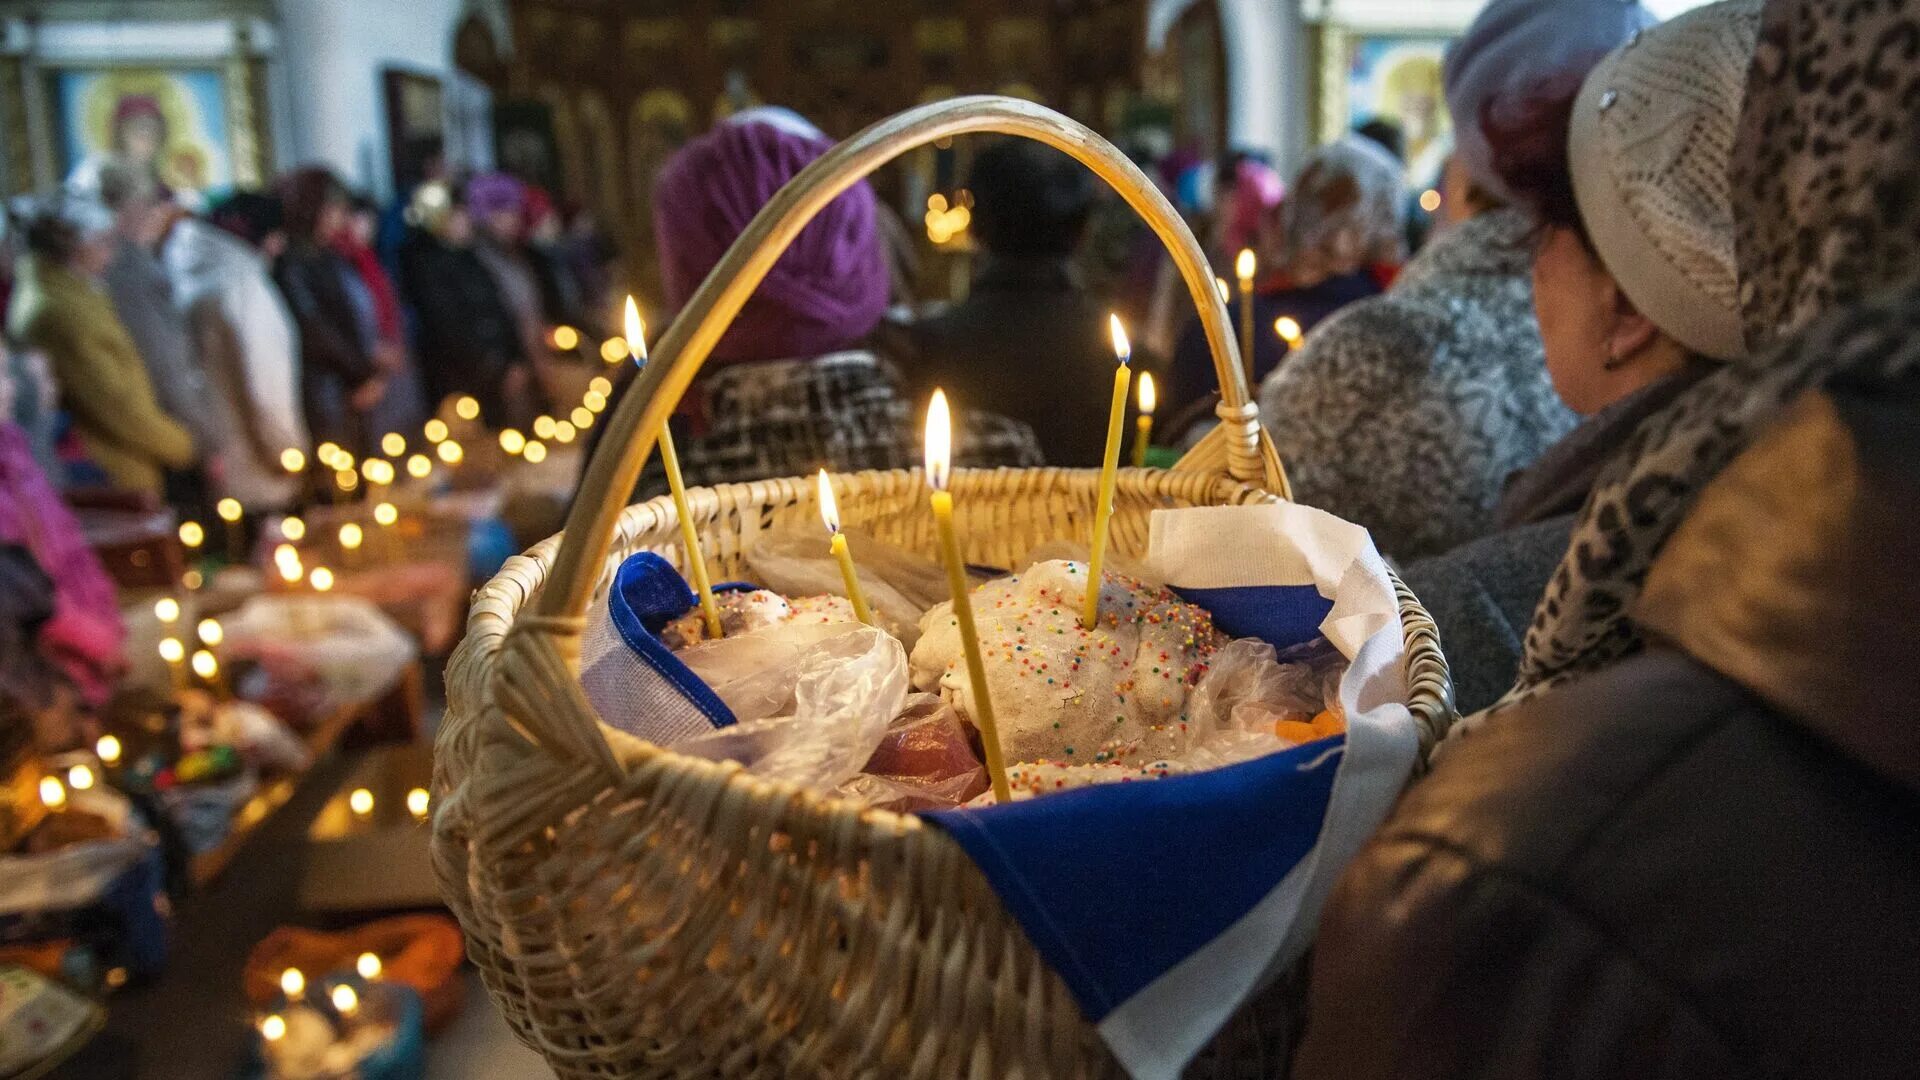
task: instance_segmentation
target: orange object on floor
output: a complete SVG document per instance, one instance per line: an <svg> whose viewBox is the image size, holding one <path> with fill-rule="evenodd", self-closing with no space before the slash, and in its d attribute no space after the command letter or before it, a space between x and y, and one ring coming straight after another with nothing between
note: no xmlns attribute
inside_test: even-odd
<svg viewBox="0 0 1920 1080"><path fill-rule="evenodd" d="M389 917L338 933L283 926L267 936L250 953L244 975L244 993L254 1006L265 1007L281 993L280 976L287 968L300 968L311 986L331 972L353 972L357 957L370 951L381 959L381 979L405 984L420 993L425 1007L424 1025L429 1034L438 1032L459 1013L464 1001L464 982L456 976L465 951L457 924L448 916L426 914Z"/></svg>

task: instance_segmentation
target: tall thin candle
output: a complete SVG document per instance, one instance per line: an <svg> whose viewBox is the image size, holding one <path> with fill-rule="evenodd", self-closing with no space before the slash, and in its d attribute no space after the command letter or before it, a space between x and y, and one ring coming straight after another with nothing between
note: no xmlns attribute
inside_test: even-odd
<svg viewBox="0 0 1920 1080"><path fill-rule="evenodd" d="M1255 371L1254 358L1253 288L1256 269L1256 257L1252 249L1242 249L1237 256L1235 268L1238 280L1240 301L1239 324L1242 359L1250 387L1253 383Z"/></svg>
<svg viewBox="0 0 1920 1080"><path fill-rule="evenodd" d="M658 441L663 463L680 526L687 566L701 605L710 639L722 637L720 617L698 536L692 517L675 445L669 428L663 425ZM647 359L643 325L634 298L628 295L625 307L625 338L630 357L637 366L644 366Z"/></svg>
<svg viewBox="0 0 1920 1080"><path fill-rule="evenodd" d="M981 735L990 780L996 803L1012 801L971 606L965 566L954 527L952 494L947 490L950 474L951 450L951 418L944 391L936 389L928 410L926 428L925 475L932 492L930 499L939 545L948 578L954 619L960 636L974 704L974 722Z"/></svg>
<svg viewBox="0 0 1920 1080"><path fill-rule="evenodd" d="M1156 388L1151 373L1143 372L1140 377L1138 392L1139 415L1136 420L1136 436L1133 448L1132 463L1135 468L1144 467L1151 438L1153 416L1157 402Z"/></svg>
<svg viewBox="0 0 1920 1080"><path fill-rule="evenodd" d="M1083 626L1091 631L1097 624L1103 565L1117 480L1117 468L1130 381L1130 343L1117 315L1110 315L1110 328L1118 361L1114 377L1107 435L1097 499L1088 570L1088 578L1082 616Z"/></svg>
<svg viewBox="0 0 1920 1080"><path fill-rule="evenodd" d="M874 625L874 620L860 585L846 536L841 529L837 506L829 477L823 468L818 475L818 499L823 520L830 534L830 549L839 566L847 596L860 622L869 626Z"/></svg>

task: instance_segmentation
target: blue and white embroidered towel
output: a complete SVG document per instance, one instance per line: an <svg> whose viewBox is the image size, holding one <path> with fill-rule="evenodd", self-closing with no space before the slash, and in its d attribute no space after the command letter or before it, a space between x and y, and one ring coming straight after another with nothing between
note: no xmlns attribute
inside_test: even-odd
<svg viewBox="0 0 1920 1080"><path fill-rule="evenodd" d="M654 744L664 747L735 723L733 714L715 692L694 674L657 636L667 623L691 610L697 601L692 590L670 563L656 553L642 552L627 558L616 571L604 605L594 605L583 633L581 647L581 683L589 700L608 724Z"/></svg>
<svg viewBox="0 0 1920 1080"><path fill-rule="evenodd" d="M1338 690L1348 733L1230 767L1145 783L1086 788L1017 804L928 815L964 847L1125 1067L1137 1078L1175 1078L1241 1003L1309 945L1321 906L1338 874L1388 812L1416 760L1417 736L1406 702L1405 654L1397 603L1384 563L1363 529L1312 508L1280 504L1159 511L1151 520L1149 565L1153 575L1210 612L1225 631L1283 647L1324 634L1351 662Z"/></svg>

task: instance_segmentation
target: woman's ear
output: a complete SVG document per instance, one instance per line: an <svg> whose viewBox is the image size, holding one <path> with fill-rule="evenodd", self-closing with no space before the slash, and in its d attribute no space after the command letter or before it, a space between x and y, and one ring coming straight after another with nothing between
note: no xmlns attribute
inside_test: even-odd
<svg viewBox="0 0 1920 1080"><path fill-rule="evenodd" d="M1662 333L1656 325L1640 312L1616 283L1611 287L1614 294L1614 310L1606 341L1608 359L1606 365L1609 370L1617 370L1629 364L1660 339Z"/></svg>

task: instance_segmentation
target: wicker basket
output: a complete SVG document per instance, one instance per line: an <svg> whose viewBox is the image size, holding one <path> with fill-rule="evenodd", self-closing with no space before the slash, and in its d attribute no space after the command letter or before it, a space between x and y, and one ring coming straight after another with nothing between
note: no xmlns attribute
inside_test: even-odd
<svg viewBox="0 0 1920 1080"><path fill-rule="evenodd" d="M875 811L646 744L600 724L574 676L585 610L622 559L641 549L677 556L678 525L670 499L619 507L674 405L740 305L807 220L838 193L903 151L960 133L990 131L1030 136L1075 156L1114 186L1166 242L1201 312L1223 390L1222 423L1175 471L1123 470L1111 535L1117 552L1140 554L1153 508L1273 501L1286 479L1251 406L1225 311L1195 240L1147 178L1091 131L1042 107L1009 99L967 97L916 109L868 128L804 170L761 212L657 345L652 363L613 415L564 533L515 558L475 597L467 637L449 669L449 710L438 739L433 856L443 891L466 932L469 953L514 1029L564 1077L1097 1076L1118 1071L1095 1031L955 842L915 817ZM1006 566L1041 543L1087 536L1098 482L1092 470L958 471L952 483L968 561ZM811 480L782 479L689 491L690 509L717 573L735 575L759 533L816 518ZM927 492L917 472L843 474L835 480L846 520L907 548L933 553ZM1412 710L1430 744L1451 720L1451 688L1431 620L1402 587ZM1253 1047L1214 1046L1206 1059L1265 1071ZM1276 1024L1230 1024L1223 1039Z"/></svg>

